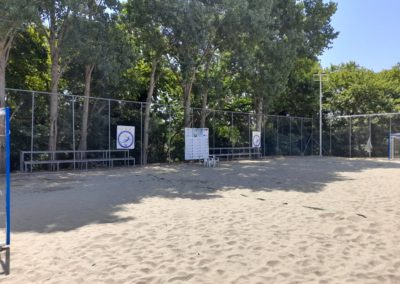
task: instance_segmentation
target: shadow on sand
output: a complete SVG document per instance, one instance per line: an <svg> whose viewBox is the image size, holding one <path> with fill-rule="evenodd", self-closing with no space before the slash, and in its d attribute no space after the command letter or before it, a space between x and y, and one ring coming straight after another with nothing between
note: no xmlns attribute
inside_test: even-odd
<svg viewBox="0 0 400 284"><path fill-rule="evenodd" d="M346 177L340 173L351 172L355 173L370 169L382 168L389 169L400 169L400 164L382 161L366 160L353 160L337 158L295 157L297 158L277 158L255 161L236 161L223 163L217 168L204 168L197 164L164 165L96 171L78 172L44 173L17 175L13 177L12 228L14 232L31 232L47 233L73 230L91 224L125 222L135 218L117 216L124 205L141 202L145 198L157 197L170 199L183 198L198 200L221 198L221 191L245 188L252 191L294 191L306 193L316 193L322 191L327 184L337 181L345 181Z"/></svg>

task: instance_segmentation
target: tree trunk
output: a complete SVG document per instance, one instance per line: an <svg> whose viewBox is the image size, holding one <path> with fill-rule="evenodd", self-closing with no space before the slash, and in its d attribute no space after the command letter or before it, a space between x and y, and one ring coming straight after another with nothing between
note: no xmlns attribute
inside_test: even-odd
<svg viewBox="0 0 400 284"><path fill-rule="evenodd" d="M57 148L57 136L58 128L57 130L58 108L58 83L60 79L60 66L58 60L59 60L58 51L56 48L54 43L50 44L51 54L51 81L50 86L51 86L50 90L51 94L50 99L50 114L49 137L49 151L55 151Z"/></svg>
<svg viewBox="0 0 400 284"><path fill-rule="evenodd" d="M9 34L4 40L0 41L0 107L5 107L6 105L6 90L5 92L6 84L6 79L5 79L7 63L8 63L8 59L11 48L12 43L14 38L13 33L10 32Z"/></svg>
<svg viewBox="0 0 400 284"><path fill-rule="evenodd" d="M208 83L209 75L210 61L207 61L206 63L205 70L205 74L206 84L204 87L202 97L202 108L201 115L200 128L205 128L207 113L207 104L209 87Z"/></svg>
<svg viewBox="0 0 400 284"><path fill-rule="evenodd" d="M88 128L89 106L89 99L91 95L91 87L92 73L95 66L95 64L89 64L85 66L85 79L84 100L82 118L80 134L80 138L79 149L81 151L86 151L87 149L87 140Z"/></svg>
<svg viewBox="0 0 400 284"><path fill-rule="evenodd" d="M57 143L58 127L57 123L58 117L58 86L61 75L61 69L59 61L59 49L56 37L55 32L51 30L50 33L50 40L49 38L51 57L51 85L50 108L49 143L49 151L55 151L57 148Z"/></svg>
<svg viewBox="0 0 400 284"><path fill-rule="evenodd" d="M258 97L256 101L256 130L261 132L263 119L263 97Z"/></svg>
<svg viewBox="0 0 400 284"><path fill-rule="evenodd" d="M156 74L158 62L158 59L154 59L152 63L152 67L151 71L149 87L148 89L145 108L144 128L143 147L143 164L147 164L148 154L149 129L150 116L151 104L153 96L156 83Z"/></svg>
<svg viewBox="0 0 400 284"><path fill-rule="evenodd" d="M191 118L190 107L191 105L190 96L193 84L195 77L195 72L193 72L193 74L189 79L185 81L183 86L184 96L184 127L190 127L191 125Z"/></svg>
<svg viewBox="0 0 400 284"><path fill-rule="evenodd" d="M5 107L6 94L5 87L6 82L5 82L6 64L7 64L3 57L2 53L1 55L0 62L0 106L1 108Z"/></svg>
<svg viewBox="0 0 400 284"><path fill-rule="evenodd" d="M0 41L0 107L2 108L6 107L6 78L5 78L8 59L14 35L10 32L8 36L5 37L6 40ZM1 151L0 160L0 172L3 173L5 172L6 158L4 154L6 145L5 132L5 126L4 123L1 127L5 133L1 133L0 140L0 153Z"/></svg>

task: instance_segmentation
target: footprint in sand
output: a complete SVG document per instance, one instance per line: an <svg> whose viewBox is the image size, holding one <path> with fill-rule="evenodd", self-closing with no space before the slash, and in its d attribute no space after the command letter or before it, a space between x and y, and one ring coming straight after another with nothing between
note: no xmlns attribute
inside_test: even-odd
<svg viewBox="0 0 400 284"><path fill-rule="evenodd" d="M212 244L217 242L217 240L210 238L206 240L207 245L208 244Z"/></svg>
<svg viewBox="0 0 400 284"><path fill-rule="evenodd" d="M169 283L178 281L178 282L182 283L183 282L189 281L194 276L193 274L189 274L184 276L179 276L171 278L168 281Z"/></svg>
<svg viewBox="0 0 400 284"><path fill-rule="evenodd" d="M318 217L325 218L331 218L335 216L335 214L333 213L323 213L318 215L320 216Z"/></svg>
<svg viewBox="0 0 400 284"><path fill-rule="evenodd" d="M343 235L346 231L346 227L336 227L333 232L335 235Z"/></svg>
<svg viewBox="0 0 400 284"><path fill-rule="evenodd" d="M266 265L272 267L274 267L278 265L279 263L280 265L280 261L276 260L271 260L267 262Z"/></svg>

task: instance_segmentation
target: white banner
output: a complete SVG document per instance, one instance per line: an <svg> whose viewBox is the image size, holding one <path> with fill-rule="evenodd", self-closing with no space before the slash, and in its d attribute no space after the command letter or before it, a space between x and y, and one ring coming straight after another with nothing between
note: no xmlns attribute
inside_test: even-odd
<svg viewBox="0 0 400 284"><path fill-rule="evenodd" d="M253 131L252 134L252 147L255 148L261 148L261 132L257 131Z"/></svg>
<svg viewBox="0 0 400 284"><path fill-rule="evenodd" d="M209 156L209 128L185 128L185 160L192 160L208 158Z"/></svg>
<svg viewBox="0 0 400 284"><path fill-rule="evenodd" d="M123 149L127 150L134 149L135 147L135 127L133 126L119 126L121 125L117 126L117 137L116 141L117 145L117 149Z"/></svg>

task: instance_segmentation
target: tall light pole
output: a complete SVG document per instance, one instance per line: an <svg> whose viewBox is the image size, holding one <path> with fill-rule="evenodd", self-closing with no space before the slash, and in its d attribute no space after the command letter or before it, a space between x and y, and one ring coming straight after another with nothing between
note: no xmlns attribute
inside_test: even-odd
<svg viewBox="0 0 400 284"><path fill-rule="evenodd" d="M322 89L322 82L325 81L324 78L326 75L326 73L321 72L317 74L314 74L314 81L319 81L320 92L319 97L319 156L322 157L322 115L322 96L323 98Z"/></svg>

